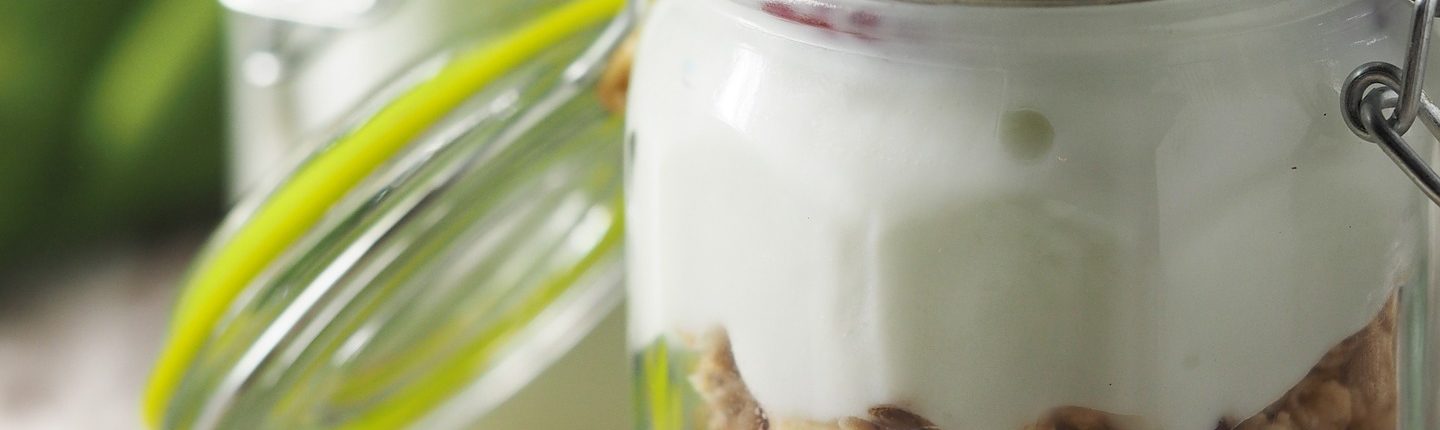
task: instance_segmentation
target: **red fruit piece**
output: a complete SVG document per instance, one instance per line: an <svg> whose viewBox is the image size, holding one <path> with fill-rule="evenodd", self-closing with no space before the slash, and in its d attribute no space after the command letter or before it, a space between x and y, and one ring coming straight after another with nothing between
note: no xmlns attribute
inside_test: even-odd
<svg viewBox="0 0 1440 430"><path fill-rule="evenodd" d="M880 17L872 12L865 11L861 11L852 14L850 18L851 24L861 28L873 28L878 27L880 21Z"/></svg>
<svg viewBox="0 0 1440 430"><path fill-rule="evenodd" d="M767 2L762 5L762 11L772 15L786 19L791 19L795 14L793 8L788 5L779 2L771 1L772 2Z"/></svg>
<svg viewBox="0 0 1440 430"><path fill-rule="evenodd" d="M790 21L804 25L818 28L834 30L834 26L823 16L816 14L806 14L798 11L789 5L776 1L769 1L762 4L762 11L774 16Z"/></svg>

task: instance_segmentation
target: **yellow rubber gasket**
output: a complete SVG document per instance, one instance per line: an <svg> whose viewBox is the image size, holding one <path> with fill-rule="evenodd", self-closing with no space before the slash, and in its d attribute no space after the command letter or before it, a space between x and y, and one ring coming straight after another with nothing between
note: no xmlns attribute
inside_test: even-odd
<svg viewBox="0 0 1440 430"><path fill-rule="evenodd" d="M187 279L170 328L170 338L158 361L145 395L144 416L151 426L157 429L184 373L230 303L255 276L318 221L329 207L383 162L473 94L561 40L617 14L625 0L575 0L489 45L461 56L436 75L393 101L367 122L312 159L262 205L229 241L201 261Z"/></svg>

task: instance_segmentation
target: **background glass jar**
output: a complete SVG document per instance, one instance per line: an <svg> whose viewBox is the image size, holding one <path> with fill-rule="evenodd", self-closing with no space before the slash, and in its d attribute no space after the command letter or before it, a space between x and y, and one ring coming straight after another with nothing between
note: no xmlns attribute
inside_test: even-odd
<svg viewBox="0 0 1440 430"><path fill-rule="evenodd" d="M1412 339L1429 339L1422 314L1395 316L1396 290L1419 292L1427 285L1427 201L1378 149L1350 134L1340 113L1340 83L1355 66L1374 59L1399 63L1407 36L1408 2L1380 0L1160 1L1050 8L855 0L663 0L651 12L639 48L630 107L628 192L631 337L646 428L837 428L1394 429L1400 404L1409 428L1427 428L1423 411L1435 409L1424 386L1423 341L1399 352L1406 374L1396 377L1396 326Z"/></svg>

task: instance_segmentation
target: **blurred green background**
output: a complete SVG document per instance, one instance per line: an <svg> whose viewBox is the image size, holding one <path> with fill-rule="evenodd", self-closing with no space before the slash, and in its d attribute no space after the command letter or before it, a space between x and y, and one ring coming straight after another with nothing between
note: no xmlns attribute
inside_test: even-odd
<svg viewBox="0 0 1440 430"><path fill-rule="evenodd" d="M223 190L222 53L219 5L209 0L0 0L0 288L15 273L44 269L52 261L93 243L117 240L143 240L181 229L212 224L224 204Z"/></svg>

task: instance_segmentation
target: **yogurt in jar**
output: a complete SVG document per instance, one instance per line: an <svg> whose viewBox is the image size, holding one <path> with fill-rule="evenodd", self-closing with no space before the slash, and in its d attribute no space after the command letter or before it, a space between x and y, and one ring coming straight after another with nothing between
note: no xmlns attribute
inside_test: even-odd
<svg viewBox="0 0 1440 430"><path fill-rule="evenodd" d="M1339 118L1338 83L1354 65L1397 52L1403 40L1379 25L1404 13L1362 1L1154 2L1071 8L1014 8L865 1L661 0L644 30L632 84L628 194L632 349L715 330L728 334L736 369L766 419L835 422L882 405L899 405L944 429L1017 429L1057 406L1077 406L1138 418L1134 427L1212 430L1222 419L1252 416L1287 393L1328 350L1372 321L1395 287L1414 277L1424 214L1418 194L1374 147L1353 137Z"/></svg>

